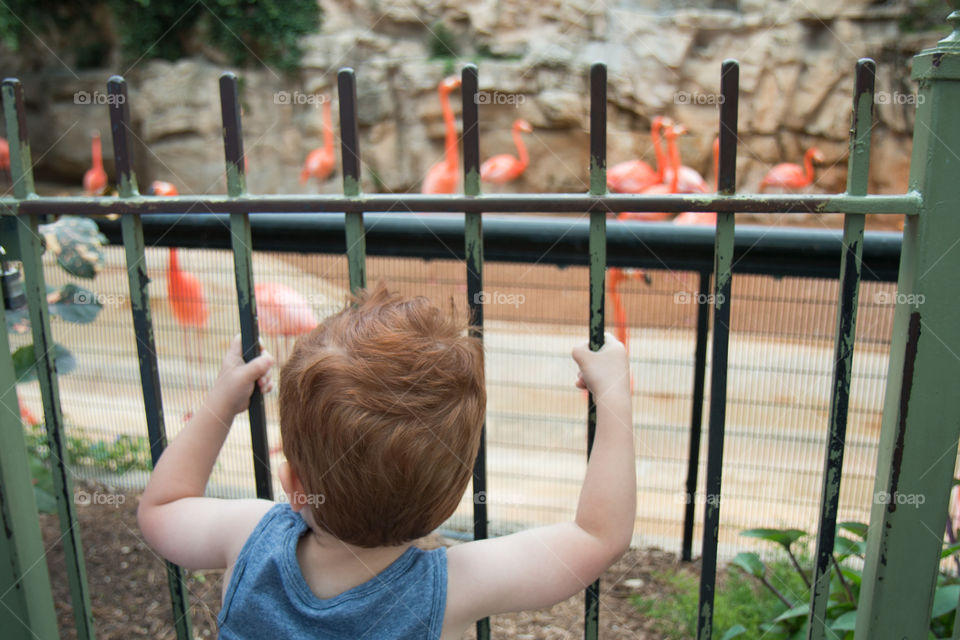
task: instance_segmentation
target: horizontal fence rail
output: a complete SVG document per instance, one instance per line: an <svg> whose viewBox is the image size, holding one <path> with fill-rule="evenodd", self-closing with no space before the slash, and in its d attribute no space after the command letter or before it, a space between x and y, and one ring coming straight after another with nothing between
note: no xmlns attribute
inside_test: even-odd
<svg viewBox="0 0 960 640"><path fill-rule="evenodd" d="M842 254L842 230L737 226L733 258L735 273L806 277L837 278ZM483 215L484 262L539 263L560 266L588 265L589 219ZM690 227L681 230L669 223L648 223L633 221L610 221L607 230L607 266L712 272L714 233L710 227ZM367 255L431 259L465 259L466 253L460 249L464 233L464 220L458 216L419 216L407 213L371 213L364 216ZM279 214L250 214L253 243L261 251L343 254L345 250L343 215ZM229 239L222 233L230 218L223 214L154 214L141 216L145 239L150 246L230 249ZM863 280L895 282L898 274L902 236L899 232L865 232L863 239ZM98 220L98 225L111 243L122 244L121 220Z"/></svg>
<svg viewBox="0 0 960 640"><path fill-rule="evenodd" d="M414 255L465 260L469 310L481 337L483 314L475 294L483 290L483 263L489 259L588 265L590 348L600 349L604 340L606 268L613 266L672 267L699 272L701 292L712 286L712 302L698 309L695 388L703 392L709 315L713 321L707 437L706 491L697 640L712 639L727 397L727 362L734 272L839 278L835 368L831 393L814 585L811 592L809 639L824 638L832 539L842 465L859 282L899 278L900 289L926 291L934 302L924 313L937 332L930 338L918 312L898 304L877 485L895 493L900 485L945 495L950 485L935 445L906 446L907 425L922 429L921 417L943 424L935 444L956 446L960 413L956 408L925 409L907 419L912 392L934 401L958 366L933 350L937 343L960 346L960 330L949 323L948 283L960 266L960 258L926 253L926 245L945 247L960 231L949 205L960 200L956 178L949 178L944 139L960 144L960 130L942 114L956 112L956 81L938 95L936 80L960 78L960 31L955 31L929 60L920 56L915 71L930 97L917 123L927 128L915 141L909 194L866 195L875 67L862 59L857 68L847 190L840 195L735 195L739 65L725 60L721 70L719 194L653 196L606 193L607 71L602 63L591 66L589 194L481 195L478 177L479 149L476 66L462 70L464 195L362 194L355 74L348 68L338 73L343 196L248 195L245 191L243 142L237 77L224 73L220 83L228 196L138 196L127 137L129 110L126 99L111 106L111 125L120 186L118 198L36 197L33 186L21 87L16 80L3 81L3 100L13 168L14 198L0 198L9 259L23 260L41 387L78 636L93 638L93 622L66 455L57 380L48 343L52 345L37 226L40 216L120 214L120 221L99 221L109 236L126 247L136 336L149 336L138 356L154 461L166 444L143 256L145 241L232 249L239 317L246 359L258 351L258 328L251 262L252 245L317 252L324 249L347 256L351 291L366 286L366 255ZM893 588L886 566L904 567L910 552L905 532L918 532L916 519L875 503L871 522L880 532L870 537L864 581L865 615L857 620L857 639L891 637L884 626L898 627L897 637L915 637L930 614L930 593L915 595L933 583L937 565L928 539L924 564L914 569L907 584ZM796 231L735 227L734 213L845 213L844 232ZM624 211L717 212L716 227L684 230L666 225L607 222L610 215ZM257 495L272 498L262 401L255 397L249 409ZM191 633L180 569L170 566L168 577L177 636L186 639ZM895 234L863 234L866 213L908 216L902 253ZM592 640L599 636L600 581L586 587L583 637ZM688 499L695 490L701 425L698 417L692 421ZM577 220L505 218L490 213L577 213ZM486 491L485 435L474 470L473 492ZM474 538L488 535L485 501L474 500ZM586 452L589 457L596 424L596 404L588 393ZM890 612L897 597L915 597L915 607L901 619ZM923 511L919 523L931 531L943 530L944 515ZM114 76L107 85L111 95L126 95L124 79ZM489 620L477 622L477 639L490 638ZM692 527L686 522L683 556L688 557ZM12 360L0 359L1 374L12 372ZM421 218L410 212L465 214ZM924 463L937 472L925 480ZM221 236L228 215L230 238Z"/></svg>

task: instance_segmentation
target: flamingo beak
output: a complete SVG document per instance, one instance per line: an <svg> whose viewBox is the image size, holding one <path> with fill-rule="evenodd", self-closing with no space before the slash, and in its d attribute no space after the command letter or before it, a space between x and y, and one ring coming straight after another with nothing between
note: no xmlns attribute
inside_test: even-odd
<svg viewBox="0 0 960 640"><path fill-rule="evenodd" d="M518 129L523 132L528 133L532 133L533 129L531 124L526 121L521 121L518 125Z"/></svg>

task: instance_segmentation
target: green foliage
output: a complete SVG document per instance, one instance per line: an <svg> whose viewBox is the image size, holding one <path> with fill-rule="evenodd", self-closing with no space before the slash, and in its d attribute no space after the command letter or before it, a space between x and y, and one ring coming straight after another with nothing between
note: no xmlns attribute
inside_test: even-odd
<svg viewBox="0 0 960 640"><path fill-rule="evenodd" d="M134 437L127 435L119 435L111 442L100 440L94 440L83 434L67 434L66 441L71 464L88 466L114 473L122 473L134 470L151 470L151 459L148 439L141 437ZM53 482L49 465L50 451L47 438L41 425L25 426L25 440L38 511L51 513L56 510Z"/></svg>
<svg viewBox="0 0 960 640"><path fill-rule="evenodd" d="M714 603L714 636L726 640L737 638L760 640L802 640L806 638L809 612L810 590L801 572L811 573L808 549L791 550L797 541L805 538L813 542L806 532L794 529L752 529L742 532L744 536L766 540L776 545L784 554L765 563L755 552L740 552L728 566L728 576L719 576ZM633 602L641 612L653 619L653 627L669 639L695 638L698 615L699 586L698 577L689 572L654 576L668 586L664 593L656 596L634 597ZM835 565L832 571L826 618L830 640L853 640L861 581L861 570L841 565L843 578L838 577ZM929 638L938 639L951 638L960 594L960 578L940 573L934 597ZM843 522L838 525L834 556L839 564L849 557L863 558L868 525L855 522ZM943 557L951 555L956 549L956 545L945 547ZM856 540L841 534L851 534Z"/></svg>
<svg viewBox="0 0 960 640"><path fill-rule="evenodd" d="M301 37L319 30L322 13L316 0L209 0L205 4L189 0L108 0L114 12L122 50L128 59L137 60L143 57L153 57L174 60L191 54L185 44L192 39L207 43L220 51L234 64L267 64L286 70L295 68L304 54L298 42Z"/></svg>
<svg viewBox="0 0 960 640"><path fill-rule="evenodd" d="M454 58L458 57L460 48L457 42L456 37L446 25L442 21L437 21L430 25L428 29L428 50L432 58Z"/></svg>
<svg viewBox="0 0 960 640"><path fill-rule="evenodd" d="M715 595L714 637L723 639L736 638L759 638L760 634L749 631L758 629L760 625L784 612L787 608L777 598L770 597L749 577L738 571L730 571L728 575L720 577ZM631 599L640 612L654 620L654 629L671 640L692 639L696 637L696 622L698 617L699 577L690 573L680 572L658 574L654 577L668 586L665 592L654 596L636 596ZM785 590L800 592L805 588L788 562L782 561L768 564L765 569L770 580Z"/></svg>
<svg viewBox="0 0 960 640"><path fill-rule="evenodd" d="M320 30L321 10L316 0L168 0L100 0L96 2L76 2L72 0L6 0L0 11L0 42L13 51L34 50L49 57L50 51L41 43L50 43L56 51L55 55L68 65L80 67L101 66L107 63L111 50L119 48L129 65L151 58L173 60L214 49L235 65L264 63L286 70L296 67L303 53L298 41L302 36Z"/></svg>
<svg viewBox="0 0 960 640"><path fill-rule="evenodd" d="M899 24L900 30L906 33L934 31L949 31L949 26L945 19L951 9L941 0L913 0L907 3L908 9L900 19Z"/></svg>
<svg viewBox="0 0 960 640"><path fill-rule="evenodd" d="M19 348L12 355L16 380L20 382L29 382L38 378L34 348L33 343ZM54 366L58 375L64 375L73 371L76 367L76 361L72 353L60 344L54 344Z"/></svg>

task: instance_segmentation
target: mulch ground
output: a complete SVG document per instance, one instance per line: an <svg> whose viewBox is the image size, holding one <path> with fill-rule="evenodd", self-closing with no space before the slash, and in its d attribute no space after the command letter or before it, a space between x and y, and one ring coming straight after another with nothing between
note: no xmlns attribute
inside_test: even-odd
<svg viewBox="0 0 960 640"><path fill-rule="evenodd" d="M80 504L77 508L97 637L104 640L136 638L175 639L164 563L143 541L136 523L137 494L120 492L98 485L78 483L77 493L123 496L113 500L114 504ZM660 640L664 637L651 629L652 621L642 618L628 596L661 594L663 587L654 575L678 569L676 555L656 549L634 549L624 556L601 578L600 637L639 640ZM548 609L498 616L492 620L492 637L525 640L569 640L583 638L583 597L578 596ZM55 514L41 514L40 520L47 556L61 636L66 639L76 638L58 520ZM222 571L188 572L187 582L190 594L194 638L216 638L216 618L220 608ZM420 545L429 548L447 542L437 537L422 540ZM463 638L476 638L472 629ZM696 571L696 567L684 566L683 571Z"/></svg>

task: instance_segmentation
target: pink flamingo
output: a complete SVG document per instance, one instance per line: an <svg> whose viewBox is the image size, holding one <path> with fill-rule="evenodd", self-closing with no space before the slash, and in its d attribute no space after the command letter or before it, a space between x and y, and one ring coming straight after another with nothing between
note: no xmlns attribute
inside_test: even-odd
<svg viewBox="0 0 960 640"><path fill-rule="evenodd" d="M148 194L159 196L175 196L179 195L177 188L172 184L168 182L158 180L154 180L151 184L148 190Z"/></svg>
<svg viewBox="0 0 960 640"><path fill-rule="evenodd" d="M800 190L812 184L814 180L814 162L822 163L825 159L821 151L815 147L811 147L805 152L803 160L803 167L793 163L781 163L773 167L765 176L760 184L759 191L763 192L772 187L790 190Z"/></svg>
<svg viewBox="0 0 960 640"><path fill-rule="evenodd" d="M107 185L107 175L104 169L102 157L102 148L100 135L99 131L94 131L92 135L91 149L92 155L92 167L86 171L83 178L83 187L86 195L94 196L101 195L106 191Z"/></svg>
<svg viewBox="0 0 960 640"><path fill-rule="evenodd" d="M458 147L455 122L449 99L450 92L461 86L461 80L455 76L450 76L441 81L438 88L445 128L445 135L444 158L441 162L434 164L428 171L422 185L422 193L447 194L456 192L459 176Z"/></svg>
<svg viewBox="0 0 960 640"><path fill-rule="evenodd" d="M10 179L10 165L9 142L4 138L0 136L0 169L8 180Z"/></svg>
<svg viewBox="0 0 960 640"><path fill-rule="evenodd" d="M188 364L190 351L188 344L188 332L195 331L196 360L197 366L196 375L202 375L202 333L205 328L209 314L202 283L192 274L180 269L178 250L172 246L169 250L169 260L167 274L168 297L175 318L183 331L184 351ZM192 410L188 409L183 420L188 420L192 415Z"/></svg>
<svg viewBox="0 0 960 640"><path fill-rule="evenodd" d="M663 165L658 160L658 165L663 167L663 174L669 177L669 183L661 183L653 184L640 192L646 195L662 195L678 193L678 189L680 173L673 170L673 166L679 163L679 153L674 139L684 130L672 124L668 124L664 132L667 142L668 155L663 160ZM673 215L668 212L624 212L617 215L618 219L626 220L659 221L669 220Z"/></svg>
<svg viewBox="0 0 960 640"><path fill-rule="evenodd" d="M673 193L709 193L710 189L703 177L696 170L682 164L678 148L676 144L676 136L667 136L667 144L671 162L666 171L664 182L670 182L675 166L678 173L677 190ZM676 134L681 135L687 133L686 128L681 125L676 125ZM676 154L676 162L672 161Z"/></svg>
<svg viewBox="0 0 960 640"><path fill-rule="evenodd" d="M519 133L532 133L532 127L526 120L516 119L512 126L512 137L517 150L518 158L506 153L493 156L485 161L480 167L481 179L486 182L501 184L517 179L522 175L529 165L529 154Z"/></svg>
<svg viewBox="0 0 960 640"><path fill-rule="evenodd" d="M202 347L201 338L209 316L209 312L202 284L194 275L180 268L178 250L174 247L170 247L167 274L168 297L174 317L181 328L185 359L190 363L190 351L188 336L189 331L195 331L197 374L202 374ZM153 181L147 193L164 196L178 196L178 190L172 183L161 181ZM189 420L193 413L189 407L183 417L184 421ZM191 388L188 382L188 394Z"/></svg>
<svg viewBox="0 0 960 640"><path fill-rule="evenodd" d="M681 212L673 221L674 224L685 226L692 225L705 225L716 226L717 216L716 212ZM719 136L713 141L713 161L714 183L714 191L718 192L719 143Z"/></svg>
<svg viewBox="0 0 960 640"><path fill-rule="evenodd" d="M330 96L324 96L322 107L323 129L323 145L314 149L307 156L300 177L300 183L305 185L311 177L321 184L328 179L334 168L335 161L333 135L331 104Z"/></svg>
<svg viewBox="0 0 960 640"><path fill-rule="evenodd" d="M626 324L626 313L619 289L620 285L629 277L649 278L643 271L627 270L613 267L608 270L608 277L607 286L610 294L614 315L615 330L617 337L624 345L628 344L628 332ZM666 212L624 212L617 215L617 219L624 220L659 221L668 219L671 214ZM671 174L671 181L670 185L658 184L649 187L642 193L649 194L667 194L676 192L679 173L674 170ZM670 150L670 157L665 160L675 165L680 159L675 145L669 144L681 131L679 127L669 124L664 133L668 140L668 146Z"/></svg>
<svg viewBox="0 0 960 640"><path fill-rule="evenodd" d="M639 193L651 186L663 181L663 175L666 162L663 153L660 137L660 132L664 125L669 125L671 120L662 116L655 116L651 123L651 137L656 157L657 169L655 170L648 164L640 160L631 160L619 163L610 168L607 173L607 184L610 191L625 193Z"/></svg>
<svg viewBox="0 0 960 640"><path fill-rule="evenodd" d="M279 337L285 350L287 338L309 332L318 325L318 321L310 305L298 292L287 286L276 282L267 282L254 285L257 306L258 326L263 334ZM278 362L282 362L283 358L279 349L277 355Z"/></svg>

